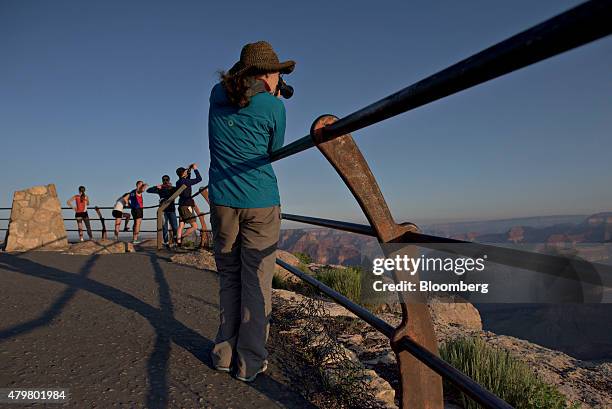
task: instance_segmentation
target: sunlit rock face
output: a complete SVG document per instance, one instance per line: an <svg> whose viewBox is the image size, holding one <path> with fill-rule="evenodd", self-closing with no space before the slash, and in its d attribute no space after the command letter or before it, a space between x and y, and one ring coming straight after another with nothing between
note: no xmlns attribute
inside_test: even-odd
<svg viewBox="0 0 612 409"><path fill-rule="evenodd" d="M12 208L6 242L5 251L21 252L31 250L61 250L68 247L68 241L61 211L61 207L54 183L44 186L37 186L14 193Z"/></svg>

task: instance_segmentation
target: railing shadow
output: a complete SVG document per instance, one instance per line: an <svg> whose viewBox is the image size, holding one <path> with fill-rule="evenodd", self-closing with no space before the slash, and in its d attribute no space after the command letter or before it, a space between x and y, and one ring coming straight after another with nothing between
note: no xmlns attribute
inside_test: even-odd
<svg viewBox="0 0 612 409"><path fill-rule="evenodd" d="M153 409L167 407L168 401L168 381L167 376L171 345L171 339L170 334L165 331L155 331L156 338L153 350L147 362L147 369L149 384L147 395L147 407ZM159 294L159 311L164 320L174 320L174 309L168 283L164 275L164 272L155 256L149 255L150 261L153 268L155 282L157 283Z"/></svg>
<svg viewBox="0 0 612 409"><path fill-rule="evenodd" d="M25 334L35 329L49 324L55 317L59 316L71 299L76 295L79 287L69 286L62 293L39 317L23 323L4 329L0 330L0 342L16 336ZM75 280L86 278L91 272L93 267L100 256L96 255L89 258L76 276ZM1 263L0 266L5 267Z"/></svg>
<svg viewBox="0 0 612 409"><path fill-rule="evenodd" d="M149 359L147 369L150 380L150 389L147 398L147 407L162 408L168 407L167 367L170 355L170 344L173 343L187 351L209 368L213 368L210 353L213 346L213 342L174 318L172 305L170 301L170 292L168 284L163 275L163 268L156 259L155 278L160 288L160 309L156 308L128 293L108 285L77 274L71 273L11 254L0 253L0 268L28 276L59 283L69 286L74 291L82 290L98 296L117 305L137 313L149 322L154 329L157 337L154 349ZM258 379L249 386L281 405L290 408L305 408L313 407L310 403L301 398L286 385L280 383L263 373Z"/></svg>

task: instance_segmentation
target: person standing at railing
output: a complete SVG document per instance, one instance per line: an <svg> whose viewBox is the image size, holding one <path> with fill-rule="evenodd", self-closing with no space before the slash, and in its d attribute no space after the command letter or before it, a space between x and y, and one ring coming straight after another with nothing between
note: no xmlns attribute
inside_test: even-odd
<svg viewBox="0 0 612 409"><path fill-rule="evenodd" d="M198 229L197 219L198 215L195 211L195 202L192 196L192 186L202 181L202 178L198 169L197 168L197 164L193 163L186 169L180 166L176 171L177 175L179 179L176 184L176 188L185 185L186 187L181 193L178 200L180 221L179 223L177 237L177 246L181 246L183 237L188 236ZM183 233L184 225L189 223L190 227ZM195 174L195 178L191 179L190 175L192 169Z"/></svg>
<svg viewBox="0 0 612 409"><path fill-rule="evenodd" d="M243 46L239 61L226 73L221 73L221 80L211 91L209 117L209 145L211 161L209 176L209 193L214 252L220 283L220 323L212 353L212 360L217 370L229 372L234 364L235 375L239 380L250 382L267 369L267 352L266 347L271 309L271 288L280 229L280 200L276 177L270 162L269 153L283 145L286 122L285 106L278 96L284 83L279 75L292 73L295 61L280 62L270 44L261 41Z"/></svg>
<svg viewBox="0 0 612 409"><path fill-rule="evenodd" d="M169 247L168 228L168 224L170 224L175 240L177 239L178 223L176 213L176 209L174 201L164 209L163 216L164 219L162 228L164 245ZM162 184L148 188L147 193L159 194L159 202L160 204L170 198L177 189L172 184L169 175L162 175Z"/></svg>
<svg viewBox="0 0 612 409"><path fill-rule="evenodd" d="M142 194L146 189L148 185L142 181L138 180L136 184L136 189L132 190L129 195L129 203L131 210L132 218L134 219L133 234L133 244L139 244L140 242L138 239L141 224L143 216L143 207L144 207Z"/></svg>
<svg viewBox="0 0 612 409"><path fill-rule="evenodd" d="M112 215L115 219L115 223L114 232L115 240L119 240L119 231L122 218L125 219L124 232L130 231L128 225L130 218L130 214L123 211L125 207L129 207L129 199L130 193L126 193L117 200L112 211Z"/></svg>
<svg viewBox="0 0 612 409"><path fill-rule="evenodd" d="M75 218L77 222L79 236L80 242L84 241L83 234L83 222L86 227L89 240L92 240L93 238L90 221L87 210L87 207L89 203L89 197L85 194L86 190L85 186L78 186L79 194L72 197L67 201L67 205L73 208L75 212ZM75 205L72 204L74 201Z"/></svg>

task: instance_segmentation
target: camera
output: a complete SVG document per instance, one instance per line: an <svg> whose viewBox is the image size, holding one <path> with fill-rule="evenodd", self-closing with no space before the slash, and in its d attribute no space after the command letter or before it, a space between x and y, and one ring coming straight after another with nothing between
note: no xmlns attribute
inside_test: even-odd
<svg viewBox="0 0 612 409"><path fill-rule="evenodd" d="M294 88L286 83L280 75L277 87L276 95L280 94L283 98L288 99L292 97L294 93Z"/></svg>

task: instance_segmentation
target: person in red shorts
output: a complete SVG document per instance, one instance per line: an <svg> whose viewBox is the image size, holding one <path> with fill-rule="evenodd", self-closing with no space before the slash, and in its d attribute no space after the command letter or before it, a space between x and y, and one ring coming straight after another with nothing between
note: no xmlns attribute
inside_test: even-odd
<svg viewBox="0 0 612 409"><path fill-rule="evenodd" d="M83 186L78 186L79 194L72 197L67 201L68 206L74 209L75 213L75 218L77 222L80 241L84 241L83 234L83 222L85 225L88 233L89 241L93 239L90 221L87 210L87 207L89 203L89 198L85 193L87 189ZM75 205L72 205L74 201Z"/></svg>

